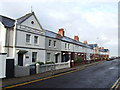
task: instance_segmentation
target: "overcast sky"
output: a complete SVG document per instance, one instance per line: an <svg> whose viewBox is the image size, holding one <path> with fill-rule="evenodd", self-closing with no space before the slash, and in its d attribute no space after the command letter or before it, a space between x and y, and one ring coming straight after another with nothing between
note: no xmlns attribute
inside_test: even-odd
<svg viewBox="0 0 120 90"><path fill-rule="evenodd" d="M118 54L118 0L0 0L0 14L3 15L10 17L14 19L18 18L22 16L31 11L31 7L32 5L32 9L35 13L43 28L48 29L52 31L57 32L59 28L64 28L65 30L65 35L72 38L75 36L73 35L78 35L80 39L81 43L82 42L87 39L88 43L98 43L98 45L109 49L110 51L110 55L113 56Z"/></svg>

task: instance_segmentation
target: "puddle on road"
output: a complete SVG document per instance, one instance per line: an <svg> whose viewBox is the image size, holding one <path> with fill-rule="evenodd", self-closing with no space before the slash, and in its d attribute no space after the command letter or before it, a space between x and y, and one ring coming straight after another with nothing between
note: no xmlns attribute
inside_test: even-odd
<svg viewBox="0 0 120 90"><path fill-rule="evenodd" d="M115 67L111 67L108 69L117 69Z"/></svg>

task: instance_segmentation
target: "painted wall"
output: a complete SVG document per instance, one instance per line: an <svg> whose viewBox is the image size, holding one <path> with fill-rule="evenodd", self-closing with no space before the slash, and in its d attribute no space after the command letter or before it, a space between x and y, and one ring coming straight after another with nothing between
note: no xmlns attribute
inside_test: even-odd
<svg viewBox="0 0 120 90"><path fill-rule="evenodd" d="M42 36L28 32L21 31L17 30L17 37L15 38L17 38L16 42L16 46L24 47L35 48L40 48L45 49L45 38L46 37ZM26 43L26 34L30 34L31 36L31 43L30 44ZM38 36L38 44L34 44L34 36Z"/></svg>
<svg viewBox="0 0 120 90"><path fill-rule="evenodd" d="M73 44L68 42L61 41L61 51L64 51L73 52ZM65 46L65 42L66 44L66 49ZM69 43L69 47L68 49L68 45Z"/></svg>
<svg viewBox="0 0 120 90"><path fill-rule="evenodd" d="M37 21L34 16L33 14L31 17L30 17L22 23L21 24L21 25L28 26L32 28L39 29L37 30L42 30L39 25ZM34 23L33 24L31 23L33 20Z"/></svg>
<svg viewBox="0 0 120 90"><path fill-rule="evenodd" d="M37 61L36 62L45 62L45 56L46 58L45 54L45 50L29 49L21 48L16 48L16 53L15 58L16 57L15 61L15 65L19 64L18 63L18 53L17 52L20 50L26 50L27 51L23 56L23 66L28 66L35 63L35 62L32 62L32 52L37 52Z"/></svg>
<svg viewBox="0 0 120 90"><path fill-rule="evenodd" d="M6 36L6 29L2 23L0 21L0 53L6 53L5 47L3 46L5 46Z"/></svg>
<svg viewBox="0 0 120 90"><path fill-rule="evenodd" d="M0 78L5 78L6 76L6 59L7 55L5 54L0 53Z"/></svg>
<svg viewBox="0 0 120 90"><path fill-rule="evenodd" d="M55 50L60 51L61 49L61 41L59 40L47 37L45 39L45 48L48 50ZM49 40L51 40L51 46L49 46ZM54 48L54 41L56 41L56 46Z"/></svg>
<svg viewBox="0 0 120 90"><path fill-rule="evenodd" d="M55 62L55 57L56 53L59 53L58 58L58 63L62 62L61 61L61 52L59 51L60 52L56 51L46 50L46 62ZM50 61L47 61L47 53L50 53Z"/></svg>

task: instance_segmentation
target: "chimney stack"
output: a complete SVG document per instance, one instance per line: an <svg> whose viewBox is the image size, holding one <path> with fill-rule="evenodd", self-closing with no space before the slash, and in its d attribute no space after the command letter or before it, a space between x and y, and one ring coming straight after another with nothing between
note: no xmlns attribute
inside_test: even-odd
<svg viewBox="0 0 120 90"><path fill-rule="evenodd" d="M79 37L78 36L74 36L74 40L79 41Z"/></svg>
<svg viewBox="0 0 120 90"><path fill-rule="evenodd" d="M104 50L104 47L100 48L103 50Z"/></svg>
<svg viewBox="0 0 120 90"><path fill-rule="evenodd" d="M104 50L104 47L100 47L101 50Z"/></svg>
<svg viewBox="0 0 120 90"><path fill-rule="evenodd" d="M60 30L59 28L58 34L62 36L64 36L64 32L65 33L63 28L61 28Z"/></svg>
<svg viewBox="0 0 120 90"><path fill-rule="evenodd" d="M86 41L82 42L85 44L88 44L88 42Z"/></svg>

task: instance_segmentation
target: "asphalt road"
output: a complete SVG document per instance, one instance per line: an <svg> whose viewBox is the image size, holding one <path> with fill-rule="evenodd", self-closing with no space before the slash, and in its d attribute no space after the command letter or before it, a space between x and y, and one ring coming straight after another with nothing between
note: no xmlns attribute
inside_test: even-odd
<svg viewBox="0 0 120 90"><path fill-rule="evenodd" d="M74 72L67 74L59 76L45 80L40 81L33 83L21 86L15 87L16 88L111 88L118 78L119 76L118 74L120 73L118 69L119 67L120 69L120 60L119 60L115 59L117 60L107 61L103 62L94 66L92 66L85 68L85 69Z"/></svg>

